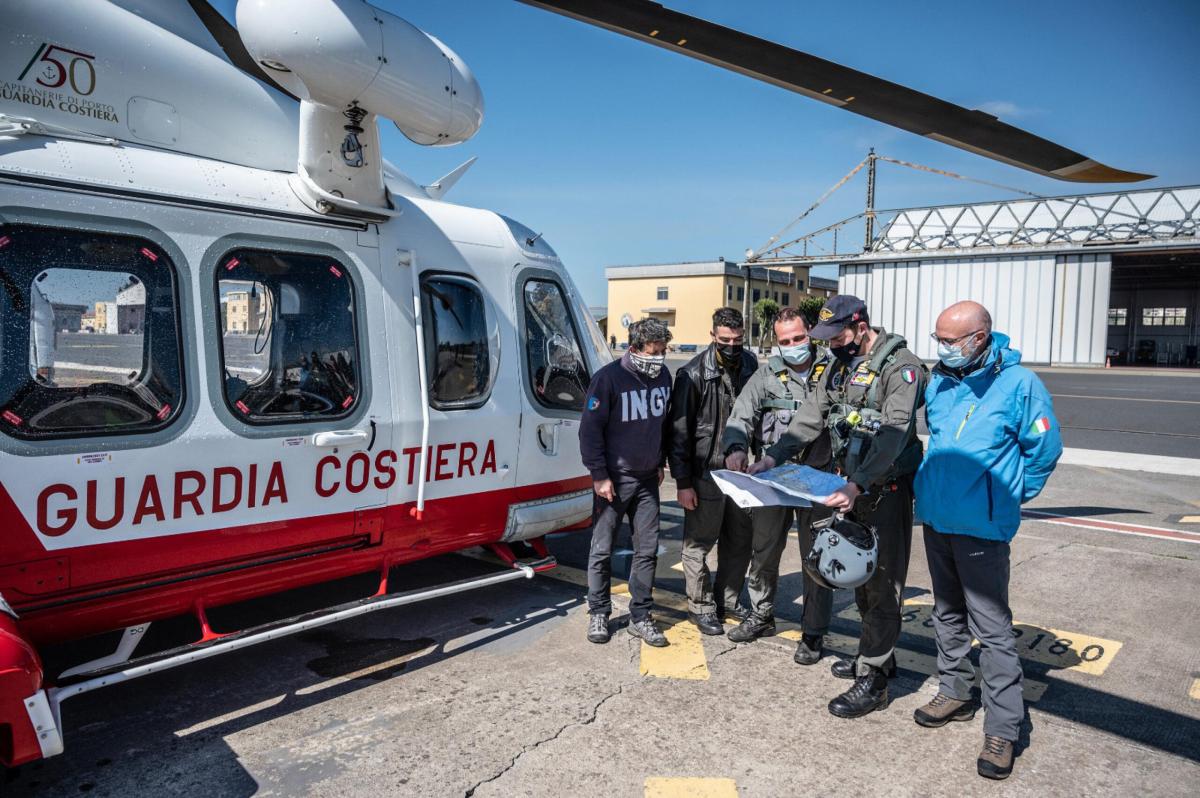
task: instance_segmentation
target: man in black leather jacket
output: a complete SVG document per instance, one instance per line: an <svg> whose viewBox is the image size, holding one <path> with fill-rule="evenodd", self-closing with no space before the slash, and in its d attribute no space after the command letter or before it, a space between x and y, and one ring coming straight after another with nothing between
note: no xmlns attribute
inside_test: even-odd
<svg viewBox="0 0 1200 798"><path fill-rule="evenodd" d="M724 564L744 560L735 549L751 539L749 516L722 493L710 476L711 470L724 468L724 453L719 442L738 393L758 368L755 356L744 349L744 322L741 312L724 306L713 313L712 344L676 372L671 406L671 441L668 450L669 468L678 488L678 499L685 512L682 558L688 602L688 617L705 635L723 634L722 620L727 607L734 613L746 574ZM718 564L715 585L706 563L706 556L719 539ZM733 530L741 534L722 534L722 530Z"/></svg>

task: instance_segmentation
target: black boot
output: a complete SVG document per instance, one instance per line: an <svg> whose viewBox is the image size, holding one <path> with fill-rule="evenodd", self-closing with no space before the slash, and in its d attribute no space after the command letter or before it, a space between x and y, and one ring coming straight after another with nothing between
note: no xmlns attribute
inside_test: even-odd
<svg viewBox="0 0 1200 798"><path fill-rule="evenodd" d="M724 626L717 618L716 613L703 613L699 614L688 612L688 618L704 635L720 635L724 633Z"/></svg>
<svg viewBox="0 0 1200 798"><path fill-rule="evenodd" d="M842 718L858 718L876 710L886 708L889 701L888 690L888 680L881 669L870 667L864 675L857 677L853 685L847 691L833 699L828 705L829 713Z"/></svg>
<svg viewBox="0 0 1200 798"><path fill-rule="evenodd" d="M794 660L797 664L804 665L812 665L818 662L822 655L823 651L823 636L819 635L815 635L804 633L794 655Z"/></svg>
<svg viewBox="0 0 1200 798"><path fill-rule="evenodd" d="M856 678L856 666L857 658L839 659L835 660L831 667L831 672L833 676L843 679L852 679Z"/></svg>
<svg viewBox="0 0 1200 798"><path fill-rule="evenodd" d="M759 637L766 637L776 635L776 625L773 617L762 617L755 613L747 618L727 633L729 640L736 643L750 642Z"/></svg>
<svg viewBox="0 0 1200 798"><path fill-rule="evenodd" d="M744 621L751 615L751 610L743 605L739 603L731 611L727 611L723 605L718 605L715 613L717 617L721 622L725 622L728 618L740 623Z"/></svg>

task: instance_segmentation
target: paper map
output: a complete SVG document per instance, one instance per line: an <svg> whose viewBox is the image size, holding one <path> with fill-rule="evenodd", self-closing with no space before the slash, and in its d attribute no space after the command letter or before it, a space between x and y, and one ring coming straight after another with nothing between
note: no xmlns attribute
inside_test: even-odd
<svg viewBox="0 0 1200 798"><path fill-rule="evenodd" d="M742 508L769 506L810 507L812 502L825 497L847 484L844 478L803 465L785 464L756 475L726 470L718 470L710 473L720 489Z"/></svg>

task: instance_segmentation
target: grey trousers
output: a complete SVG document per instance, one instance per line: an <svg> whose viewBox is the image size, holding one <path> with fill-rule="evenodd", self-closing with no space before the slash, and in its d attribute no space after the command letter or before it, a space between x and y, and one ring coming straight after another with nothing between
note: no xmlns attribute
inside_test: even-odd
<svg viewBox="0 0 1200 798"><path fill-rule="evenodd" d="M937 644L940 692L959 700L968 700L976 674L969 658L973 637L981 643L982 701L986 714L984 724L985 734L1016 742L1024 714L1023 695L1023 674L1016 648L1008 597L1010 550L1009 543L959 535L943 534L926 525L924 529L924 540L935 600L933 618Z"/></svg>
<svg viewBox="0 0 1200 798"><path fill-rule="evenodd" d="M911 547L913 516L913 495L911 479L903 478L892 485L872 488L872 493L856 501L854 511L859 520L876 527L878 538L877 568L867 583L855 590L855 599L862 619L857 666L858 675L864 675L871 667L886 669L894 666L894 649L900 635L902 596L906 580Z"/></svg>
<svg viewBox="0 0 1200 798"><path fill-rule="evenodd" d="M745 559L739 572L732 564L745 556L742 550L752 538L753 532L749 516L722 492L706 473L692 481L697 495L697 506L695 510L685 511L683 545L681 554L689 612L698 614L714 613L718 605L731 609L735 607L745 578ZM707 555L718 542L718 565L715 580L711 576L706 560Z"/></svg>
<svg viewBox="0 0 1200 798"><path fill-rule="evenodd" d="M627 514L630 519L633 554L631 558L629 580L631 618L636 621L649 617L652 605L652 591L657 562L660 514L658 479L656 474L646 478L613 475L614 500L610 502L593 494L593 529L587 569L589 613L611 615L611 571L612 549L622 522Z"/></svg>
<svg viewBox="0 0 1200 798"><path fill-rule="evenodd" d="M805 575L803 585L802 634L822 636L827 635L832 616L833 591L820 585ZM819 515L823 518L828 517L829 512L820 507L799 510L797 524L800 554L803 559L812 551L811 525Z"/></svg>
<svg viewBox="0 0 1200 798"><path fill-rule="evenodd" d="M730 528L720 544L723 548L728 546L733 553L726 558L730 574L724 583L728 593L739 597L745 583L750 602L750 609L762 619L774 617L774 604L778 586L779 566L795 514L794 508L774 506L743 510L750 518L750 530L741 525ZM734 606L726 602L727 607Z"/></svg>

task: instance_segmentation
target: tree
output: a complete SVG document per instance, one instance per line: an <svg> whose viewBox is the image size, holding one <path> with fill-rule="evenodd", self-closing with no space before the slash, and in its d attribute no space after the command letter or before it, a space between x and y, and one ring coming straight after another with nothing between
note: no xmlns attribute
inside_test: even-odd
<svg viewBox="0 0 1200 798"><path fill-rule="evenodd" d="M764 298L754 304L753 310L754 318L760 323L760 334L758 343L761 349L763 342L773 338L773 323L780 310L779 304L772 299Z"/></svg>
<svg viewBox="0 0 1200 798"><path fill-rule="evenodd" d="M824 307L825 299L818 297L806 296L801 298L797 305L797 309L803 314L810 328L817 324L819 311Z"/></svg>

